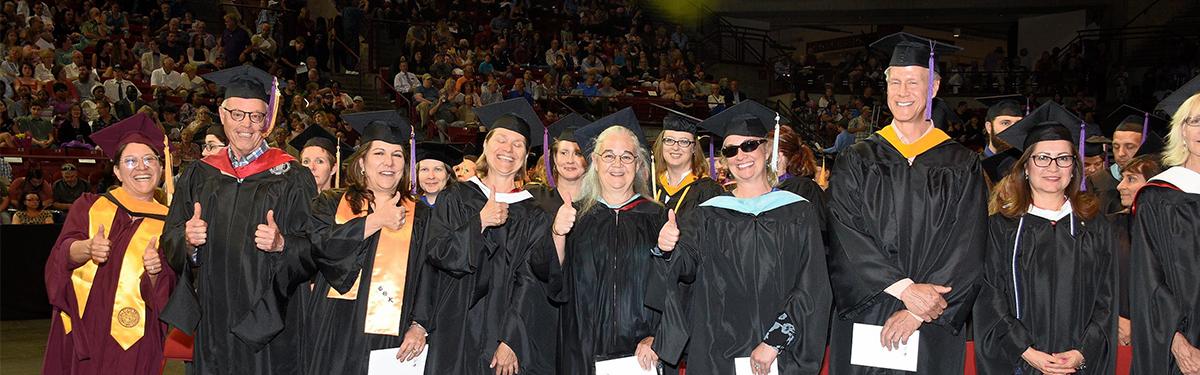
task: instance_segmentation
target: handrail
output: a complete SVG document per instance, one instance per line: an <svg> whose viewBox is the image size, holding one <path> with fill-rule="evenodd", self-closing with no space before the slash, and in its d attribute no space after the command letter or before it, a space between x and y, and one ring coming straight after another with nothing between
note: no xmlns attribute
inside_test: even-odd
<svg viewBox="0 0 1200 375"><path fill-rule="evenodd" d="M414 107L409 99L396 90L392 85L392 83L387 81L382 73L382 68L376 74L376 80L381 83L383 87L387 90L386 92L391 94L393 98L392 101L394 107L399 107L399 103L402 99L404 102L404 106L411 119Z"/></svg>

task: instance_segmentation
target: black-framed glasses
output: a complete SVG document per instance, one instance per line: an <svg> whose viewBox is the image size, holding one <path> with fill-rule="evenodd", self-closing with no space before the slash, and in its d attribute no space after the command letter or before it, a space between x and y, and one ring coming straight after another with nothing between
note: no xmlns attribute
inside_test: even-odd
<svg viewBox="0 0 1200 375"><path fill-rule="evenodd" d="M618 156L614 152L610 151L606 151L600 155L600 159L606 163L612 164L618 160L623 164L629 165L634 163L638 158L638 157L628 152L623 153Z"/></svg>
<svg viewBox="0 0 1200 375"><path fill-rule="evenodd" d="M725 146L721 148L721 154L727 158L731 158L737 155L739 150L747 153L755 151L763 144L768 141L765 139L758 139L756 140L752 140L746 141L739 145L735 145Z"/></svg>
<svg viewBox="0 0 1200 375"><path fill-rule="evenodd" d="M668 147L673 146L678 146L683 148L687 148L696 143L695 141L685 139L681 139L667 138L663 137L663 144Z"/></svg>
<svg viewBox="0 0 1200 375"><path fill-rule="evenodd" d="M158 165L160 160L157 156L153 155L147 155L140 158L132 156L128 156L121 159L120 164L126 168L131 170L136 168L139 161L146 167L153 167Z"/></svg>
<svg viewBox="0 0 1200 375"><path fill-rule="evenodd" d="M1194 116L1190 118L1185 118L1182 122L1185 126L1194 127L1200 127L1200 116Z"/></svg>
<svg viewBox="0 0 1200 375"><path fill-rule="evenodd" d="M226 146L226 145L219 143L205 143L203 146L203 150L206 152L211 152L218 149Z"/></svg>
<svg viewBox="0 0 1200 375"><path fill-rule="evenodd" d="M1040 154L1038 155L1034 155L1030 158L1034 165L1040 168L1045 168L1050 166L1052 162L1061 168L1069 168L1073 166L1075 161L1075 157L1071 155L1065 155L1054 157L1044 154Z"/></svg>
<svg viewBox="0 0 1200 375"><path fill-rule="evenodd" d="M265 120L266 113L258 112L249 112L236 109L230 109L222 106L221 109L226 111L230 116L231 119L235 121L241 121L245 119L249 114L249 118L252 123L260 124L264 122Z"/></svg>

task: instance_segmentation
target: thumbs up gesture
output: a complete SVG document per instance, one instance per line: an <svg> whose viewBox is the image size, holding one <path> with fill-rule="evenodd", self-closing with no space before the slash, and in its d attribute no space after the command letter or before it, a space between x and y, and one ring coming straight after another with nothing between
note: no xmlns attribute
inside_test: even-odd
<svg viewBox="0 0 1200 375"><path fill-rule="evenodd" d="M489 227L502 225L506 222L508 213L508 204L499 202L495 200L495 193L494 191L489 194L488 199L480 213L481 227L481 231Z"/></svg>
<svg viewBox="0 0 1200 375"><path fill-rule="evenodd" d="M665 223L660 231L658 241L658 247L660 251L667 252L673 251L679 238L680 234L676 219L676 215L674 210L668 210L668 221Z"/></svg>
<svg viewBox="0 0 1200 375"><path fill-rule="evenodd" d="M255 244L258 249L268 252L280 252L283 250L284 242L282 235L279 230L274 218L273 210L269 210L266 216L266 224L258 224L255 234Z"/></svg>
<svg viewBox="0 0 1200 375"><path fill-rule="evenodd" d="M577 211L573 206L570 194L565 192L559 192L563 201L563 205L558 209L552 228L552 233L557 236L566 236L572 229L576 219Z"/></svg>
<svg viewBox="0 0 1200 375"><path fill-rule="evenodd" d="M405 224L406 208L399 204L402 197L402 193L396 193L392 198L387 200L387 202L381 205L377 205L373 214L379 215L381 225L391 230L398 230Z"/></svg>
<svg viewBox="0 0 1200 375"><path fill-rule="evenodd" d="M193 215L185 224L185 236L188 244L194 247L198 247L203 245L206 243L207 235L207 224L201 217L201 206L199 202L195 202Z"/></svg>
<svg viewBox="0 0 1200 375"><path fill-rule="evenodd" d="M90 240L88 247L88 251L92 261L98 264L102 264L106 262L111 251L111 241L107 239L104 226L103 225L99 225L97 232Z"/></svg>
<svg viewBox="0 0 1200 375"><path fill-rule="evenodd" d="M151 239L146 248L143 257L144 268L147 274L153 277L158 275L162 270L162 265L157 248L157 244L158 238L156 237Z"/></svg>

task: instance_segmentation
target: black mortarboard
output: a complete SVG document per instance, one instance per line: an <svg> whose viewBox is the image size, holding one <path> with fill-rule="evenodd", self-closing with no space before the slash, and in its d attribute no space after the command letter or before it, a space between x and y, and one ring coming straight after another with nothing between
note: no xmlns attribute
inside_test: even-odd
<svg viewBox="0 0 1200 375"><path fill-rule="evenodd" d="M701 128L723 138L729 134L762 137L766 137L768 128L774 126L777 115L775 111L755 101L749 100L742 102L704 120L697 125ZM758 121L748 121L751 117Z"/></svg>
<svg viewBox="0 0 1200 375"><path fill-rule="evenodd" d="M695 135L697 131L697 124L681 116L669 112L663 119L663 129L666 130L684 132Z"/></svg>
<svg viewBox="0 0 1200 375"><path fill-rule="evenodd" d="M1100 126L1095 124L1088 124L1086 127L1086 134L1088 135L1084 142L1084 156L1099 156L1105 154L1104 146L1106 143L1107 138L1103 137L1101 131Z"/></svg>
<svg viewBox="0 0 1200 375"><path fill-rule="evenodd" d="M936 128L947 130L950 124L962 123L963 122L956 112L949 106L945 100L935 97L933 101L934 104L931 115L931 120Z"/></svg>
<svg viewBox="0 0 1200 375"><path fill-rule="evenodd" d="M548 127L550 138L556 140L564 140L574 142L574 131L587 125L591 122L584 117L577 113L572 112L557 121Z"/></svg>
<svg viewBox="0 0 1200 375"><path fill-rule="evenodd" d="M1003 116L1024 117L1028 111L1026 104L1026 98L1018 94L1012 94L1010 95L1004 95L976 98L980 102L988 107L985 119L985 122L989 122L999 116Z"/></svg>
<svg viewBox="0 0 1200 375"><path fill-rule="evenodd" d="M500 128L514 131L526 137L528 147L532 148L543 144L543 137L549 137L545 132L545 126L528 101L523 98L515 98L472 109L476 115L490 130Z"/></svg>
<svg viewBox="0 0 1200 375"><path fill-rule="evenodd" d="M209 124L201 130L194 133L192 139L192 143L205 144L205 137L208 135L212 135L218 138L222 144L227 143L227 139L222 125L218 124Z"/></svg>
<svg viewBox="0 0 1200 375"><path fill-rule="evenodd" d="M108 158L115 159L122 145L130 143L141 143L151 148L161 155L165 146L166 136L160 126L155 123L153 119L144 113L138 113L90 135L90 139L97 145Z"/></svg>
<svg viewBox="0 0 1200 375"><path fill-rule="evenodd" d="M329 153L332 157L336 159L338 155L338 141L336 137L322 127L314 124L309 126L303 131L292 139L289 144L299 152L303 152L305 148L313 146L322 148ZM354 148L344 142L341 142L341 159L346 160L353 154Z"/></svg>
<svg viewBox="0 0 1200 375"><path fill-rule="evenodd" d="M213 82L225 90L224 98L229 98L233 97L257 99L268 102L270 97L270 89L276 77L251 65L242 65L202 75L206 79ZM279 88L283 88L284 84L280 81Z"/></svg>
<svg viewBox="0 0 1200 375"><path fill-rule="evenodd" d="M1114 133L1118 127L1125 123L1136 124L1141 128L1140 132L1145 136L1146 132L1154 133L1169 129L1169 121L1153 114L1135 107L1125 104L1123 104L1105 117L1102 123L1104 134L1110 135Z"/></svg>
<svg viewBox="0 0 1200 375"><path fill-rule="evenodd" d="M429 159L440 161L444 163L451 168L461 163L463 159L463 152L457 148L448 144L433 142L422 142L417 144L416 148L417 152L416 160L419 161Z"/></svg>
<svg viewBox="0 0 1200 375"><path fill-rule="evenodd" d="M997 135L1003 140L1010 145L1020 150L1024 150L1033 143L1027 143L1027 139L1035 141L1052 140L1038 137L1048 137L1049 135L1030 137L1030 133L1036 128L1045 123L1057 123L1072 132L1074 139L1068 139L1078 146L1079 142L1080 125L1084 122L1068 110L1052 101L1048 101L1019 121ZM1042 129L1043 133L1049 129Z"/></svg>
<svg viewBox="0 0 1200 375"><path fill-rule="evenodd" d="M931 46L936 56L942 56L962 50L960 47L932 40L912 34L903 32L899 32L883 37L869 46L883 51L891 50L891 59L888 65L895 67L918 66L930 69L930 60L934 58L930 56ZM936 63L933 69L937 70Z"/></svg>
<svg viewBox="0 0 1200 375"><path fill-rule="evenodd" d="M1198 75L1171 93L1156 105L1155 110L1160 111L1168 117L1173 117L1185 100L1200 92L1200 75Z"/></svg>
<svg viewBox="0 0 1200 375"><path fill-rule="evenodd" d="M359 147L365 146L372 141L377 140L393 144L406 146L410 144L411 127L408 120L392 109L380 111L350 113L341 115L342 119L351 125L354 130L360 135L359 142Z"/></svg>
<svg viewBox="0 0 1200 375"><path fill-rule="evenodd" d="M581 128L575 130L574 135L576 143L579 144L585 155L590 157L594 147L596 138L605 130L613 126L622 126L632 131L637 137L644 147L647 143L645 135L635 114L631 106L601 118Z"/></svg>

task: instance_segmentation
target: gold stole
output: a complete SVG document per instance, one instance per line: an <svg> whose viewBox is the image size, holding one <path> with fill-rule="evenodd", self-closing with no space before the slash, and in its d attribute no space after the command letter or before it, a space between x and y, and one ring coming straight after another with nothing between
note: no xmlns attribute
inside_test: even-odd
<svg viewBox="0 0 1200 375"><path fill-rule="evenodd" d="M912 143L903 143L897 134L898 130L894 128L894 125L889 125L876 132L878 134L899 151L906 159L913 159L917 156L931 149L946 140L951 139L942 130L935 128L930 129L928 133Z"/></svg>
<svg viewBox="0 0 1200 375"><path fill-rule="evenodd" d="M666 172L659 177L659 184L666 193L667 197L660 197L660 193L656 190L655 195L655 200L662 202L661 198L668 198L678 192L681 188L686 186L674 205L674 210L678 211L679 208L682 202L690 190L690 184L699 179L693 174L689 174L677 185L670 185Z"/></svg>
<svg viewBox="0 0 1200 375"><path fill-rule="evenodd" d="M407 262L410 250L410 241L412 237L415 211L415 201L409 200L404 203L406 210L405 223L400 230L380 228L369 287L370 294L367 303L367 312L364 333L396 336L400 336L401 313L402 301L407 273ZM355 215L344 195L338 206L335 220L336 224L343 224L355 218L367 216L366 210ZM362 270L348 293L342 294L330 287L326 298L356 300L362 276Z"/></svg>
<svg viewBox="0 0 1200 375"><path fill-rule="evenodd" d="M143 217L125 249L116 289L110 331L110 335L126 350L141 338L145 331L145 321L141 315L147 308L140 289L141 277L144 272L143 258L147 244L162 233L164 222L155 218ZM83 317L96 272L99 267L94 261L89 260L72 272L71 282L75 293L79 310L79 319ZM105 225L106 236L112 236L112 225L119 206L107 196L102 196L89 208L89 238L95 235L100 225ZM167 207L157 203L137 200L122 188L117 188L108 193L133 215L144 214L163 216L167 215ZM64 333L69 334L72 330L71 317L64 312L59 312L64 326Z"/></svg>

